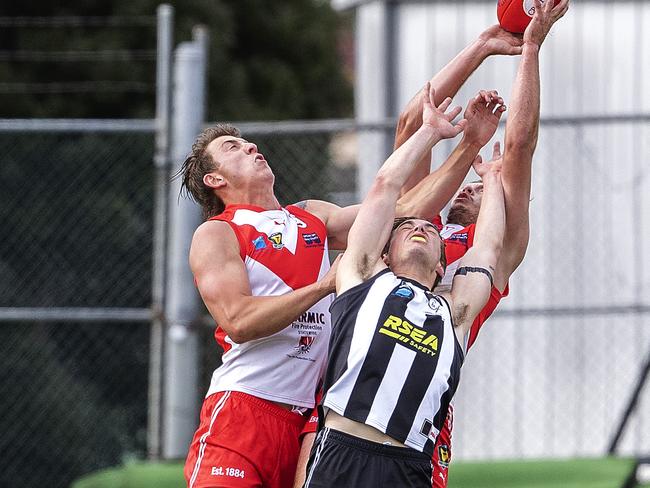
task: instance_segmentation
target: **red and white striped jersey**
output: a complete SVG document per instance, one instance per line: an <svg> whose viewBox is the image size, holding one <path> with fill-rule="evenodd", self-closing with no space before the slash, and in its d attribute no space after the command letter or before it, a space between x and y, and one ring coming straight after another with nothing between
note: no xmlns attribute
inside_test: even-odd
<svg viewBox="0 0 650 488"><path fill-rule="evenodd" d="M330 319L329 306L334 297L328 296L317 303L284 329L270 336L240 344L235 344L219 326L215 333L216 340L223 348L222 365L214 372L207 396L216 392L229 390L240 391L264 399L304 407L314 407L316 389L325 371L330 333ZM277 210L270 210L248 205L227 206L224 212L210 220L220 220L228 223L237 237L253 296L269 296L282 295L315 282L324 276L329 269L326 226L320 219L299 207L291 206Z"/></svg>

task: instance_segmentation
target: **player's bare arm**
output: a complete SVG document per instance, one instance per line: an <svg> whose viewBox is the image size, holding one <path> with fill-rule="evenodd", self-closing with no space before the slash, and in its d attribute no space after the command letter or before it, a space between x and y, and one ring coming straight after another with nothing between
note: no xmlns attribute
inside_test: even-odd
<svg viewBox="0 0 650 488"><path fill-rule="evenodd" d="M476 40L471 43L429 81L436 91L436 104L447 97L453 98L469 77L483 62L486 58L492 55L521 55L522 37L506 31L498 25L493 25L484 31ZM417 93L400 114L397 127L394 148L398 147L411 136L420 125L422 119L421 114L422 108L421 92ZM430 155L426 155L420 161L413 173L405 185L403 192L404 193L412 188L429 173L431 164Z"/></svg>
<svg viewBox="0 0 650 488"><path fill-rule="evenodd" d="M461 132L466 124L465 119L454 125L452 121L461 111L460 106L445 114L451 103L451 99L447 98L437 108L433 103L436 91L427 83L424 99L423 123L416 133L389 157L379 171L360 209L357 217L350 231L347 250L343 256L337 276L337 292L341 293L367 279L386 266L381 259L381 252L390 234L395 213L395 207L401 188L422 155L441 139L454 137Z"/></svg>
<svg viewBox="0 0 650 488"><path fill-rule="evenodd" d="M495 133L506 107L503 100L496 91L481 90L475 97L470 100L464 113L464 117L467 121L461 140L449 157L441 166L428 175L407 193L400 198L402 215L416 216L430 220L440 213L459 188L473 163L480 162L479 150L488 143Z"/></svg>
<svg viewBox="0 0 650 488"><path fill-rule="evenodd" d="M298 460L296 474L293 487L298 488L302 487L306 478L306 467L309 459L310 453L316 437L316 432L311 432L303 435L301 443L301 447Z"/></svg>
<svg viewBox="0 0 650 488"><path fill-rule="evenodd" d="M499 121L506 108L502 99L496 91L480 91L468 104L463 116L467 121L462 139L445 163L399 199L395 211L396 216L416 216L430 220L437 215L452 197L463 180L481 148L492 138L498 127ZM354 205L342 208L329 202L317 200L309 200L298 204L324 221L328 230L329 249L342 250L346 248L348 233L359 211L360 205Z"/></svg>
<svg viewBox="0 0 650 488"><path fill-rule="evenodd" d="M453 280L451 292L451 307L458 337L464 337L468 332L475 317L485 305L489 297L493 282L493 278L495 270L503 244L505 228L505 215L504 194L501 179L502 164L500 160L474 164L474 169L482 179L483 185L483 197L477 221L473 247L461 259L456 275Z"/></svg>
<svg viewBox="0 0 650 488"><path fill-rule="evenodd" d="M252 296L247 274L239 252L239 245L233 231L227 223L218 221L208 221L201 225L194 234L190 250L190 266L194 274L199 292L211 315L234 342L241 343L271 335L283 329L302 313L323 298L334 291L335 267L320 281L283 295L275 296Z"/></svg>
<svg viewBox="0 0 650 488"><path fill-rule="evenodd" d="M500 291L504 289L510 276L522 261L528 244L529 236L529 206L531 187L531 171L533 154L537 143L539 126L540 102L539 49L554 23L566 13L570 0L563 0L554 7L551 1L542 5L536 1L536 12L524 35L524 43L522 56L513 88L507 125L503 158L503 182L506 210L506 237L502 254L495 277L495 285Z"/></svg>

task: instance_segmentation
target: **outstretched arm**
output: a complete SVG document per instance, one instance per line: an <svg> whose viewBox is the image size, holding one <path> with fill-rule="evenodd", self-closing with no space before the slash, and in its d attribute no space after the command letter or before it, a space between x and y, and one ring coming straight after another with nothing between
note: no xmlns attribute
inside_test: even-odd
<svg viewBox="0 0 650 488"><path fill-rule="evenodd" d="M496 91L480 91L475 97L470 100L464 114L467 124L463 132L462 140L443 164L427 176L408 192L402 196L398 202L400 206L399 211L406 215L432 220L444 207L454 195L462 183L473 162L480 162L479 150L490 141L497 129L501 117L506 109L503 100Z"/></svg>
<svg viewBox="0 0 650 488"><path fill-rule="evenodd" d="M342 259L337 276L337 290L339 294L367 279L384 266L381 260L381 252L389 236L395 214L395 206L402 186L417 162L426 151L430 151L433 145L444 138L454 137L462 131L466 121L462 120L456 125L451 122L461 111L460 106L446 114L452 99L446 99L437 108L432 101L435 97L435 90L427 83L424 102L423 123L413 136L389 157L379 171L361 207L348 236L348 247Z"/></svg>
<svg viewBox="0 0 650 488"><path fill-rule="evenodd" d="M496 91L481 91L470 100L463 116L467 122L463 132L463 138L442 166L430 174L422 181L397 201L396 216L414 216L431 220L442 210L458 189L481 148L489 141L497 130L500 118L506 109L502 99ZM361 206L357 205L342 208L330 203L316 200L310 200L305 203L307 210L319 216L326 224L328 231L328 240L330 249L346 249L349 230Z"/></svg>
<svg viewBox="0 0 650 488"><path fill-rule="evenodd" d="M471 43L429 81L436 90L436 104L447 97L454 97L465 82L487 57L494 55L516 55L521 54L522 41L520 36L515 35L504 30L498 25L493 25L484 31L476 40ZM417 129L421 124L422 119L421 115L422 107L421 93L419 92L407 105L401 113L397 125L394 148L400 147ZM430 154L426 154L418 163L416 168L404 186L403 193L411 189L429 173L431 161ZM472 157L468 164L472 163Z"/></svg>
<svg viewBox="0 0 650 488"><path fill-rule="evenodd" d="M502 291L511 275L523 259L529 241L529 206L531 187L532 158L537 144L539 127L540 103L539 48L555 22L565 14L568 8L569 0L563 0L554 7L554 2L549 1L542 4L535 0L536 13L524 34L523 52L513 87L506 129L502 176L505 199L506 219L506 236L502 253L495 278L495 285Z"/></svg>
<svg viewBox="0 0 650 488"><path fill-rule="evenodd" d="M495 160L488 163L480 163L474 165L475 170L482 180L483 184L483 195L475 231L474 244L461 259L456 275L453 280L451 291L451 304L454 321L459 337L464 337L469 330L475 317L485 305L489 297L492 286L492 282L503 243L505 228L505 212L503 188L501 181L501 160Z"/></svg>

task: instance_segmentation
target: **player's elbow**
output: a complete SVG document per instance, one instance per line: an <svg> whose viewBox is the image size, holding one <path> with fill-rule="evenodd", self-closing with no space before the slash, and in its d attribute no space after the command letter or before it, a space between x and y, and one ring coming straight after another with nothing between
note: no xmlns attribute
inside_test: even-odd
<svg viewBox="0 0 650 488"><path fill-rule="evenodd" d="M401 187L401 185L387 172L380 169L374 181L370 192L380 196L392 193L394 193L398 195Z"/></svg>
<svg viewBox="0 0 650 488"><path fill-rule="evenodd" d="M242 344L247 342L253 339L252 335L249 328L244 326L241 322L235 321L230 321L220 325L226 333L231 341L237 344Z"/></svg>
<svg viewBox="0 0 650 488"><path fill-rule="evenodd" d="M495 239L485 242L480 252L481 256L481 260L493 268L495 268L496 264L499 260L502 254L503 248L503 239Z"/></svg>
<svg viewBox="0 0 650 488"><path fill-rule="evenodd" d="M504 154L507 154L508 156L517 160L530 159L536 149L538 137L538 129L531 129L529 130L523 130L515 132L505 142Z"/></svg>
<svg viewBox="0 0 650 488"><path fill-rule="evenodd" d="M232 310L222 310L218 319L216 317L218 325L222 328L232 342L239 344L247 342L254 339L252 332L253 332L242 313L239 313L231 309Z"/></svg>
<svg viewBox="0 0 650 488"><path fill-rule="evenodd" d="M414 133L418 129L421 124L421 117L415 117L411 110L403 110L399 116L396 128L396 147L400 145Z"/></svg>

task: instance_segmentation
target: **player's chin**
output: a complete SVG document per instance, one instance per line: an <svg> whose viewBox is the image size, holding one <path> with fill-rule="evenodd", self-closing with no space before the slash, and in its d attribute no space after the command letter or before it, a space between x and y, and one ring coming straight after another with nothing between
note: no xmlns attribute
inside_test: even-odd
<svg viewBox="0 0 650 488"><path fill-rule="evenodd" d="M411 261L417 262L421 267L434 269L440 257L436 255L436 251L432 247L430 243L426 243L414 242L415 245L410 246L408 250L408 259Z"/></svg>

